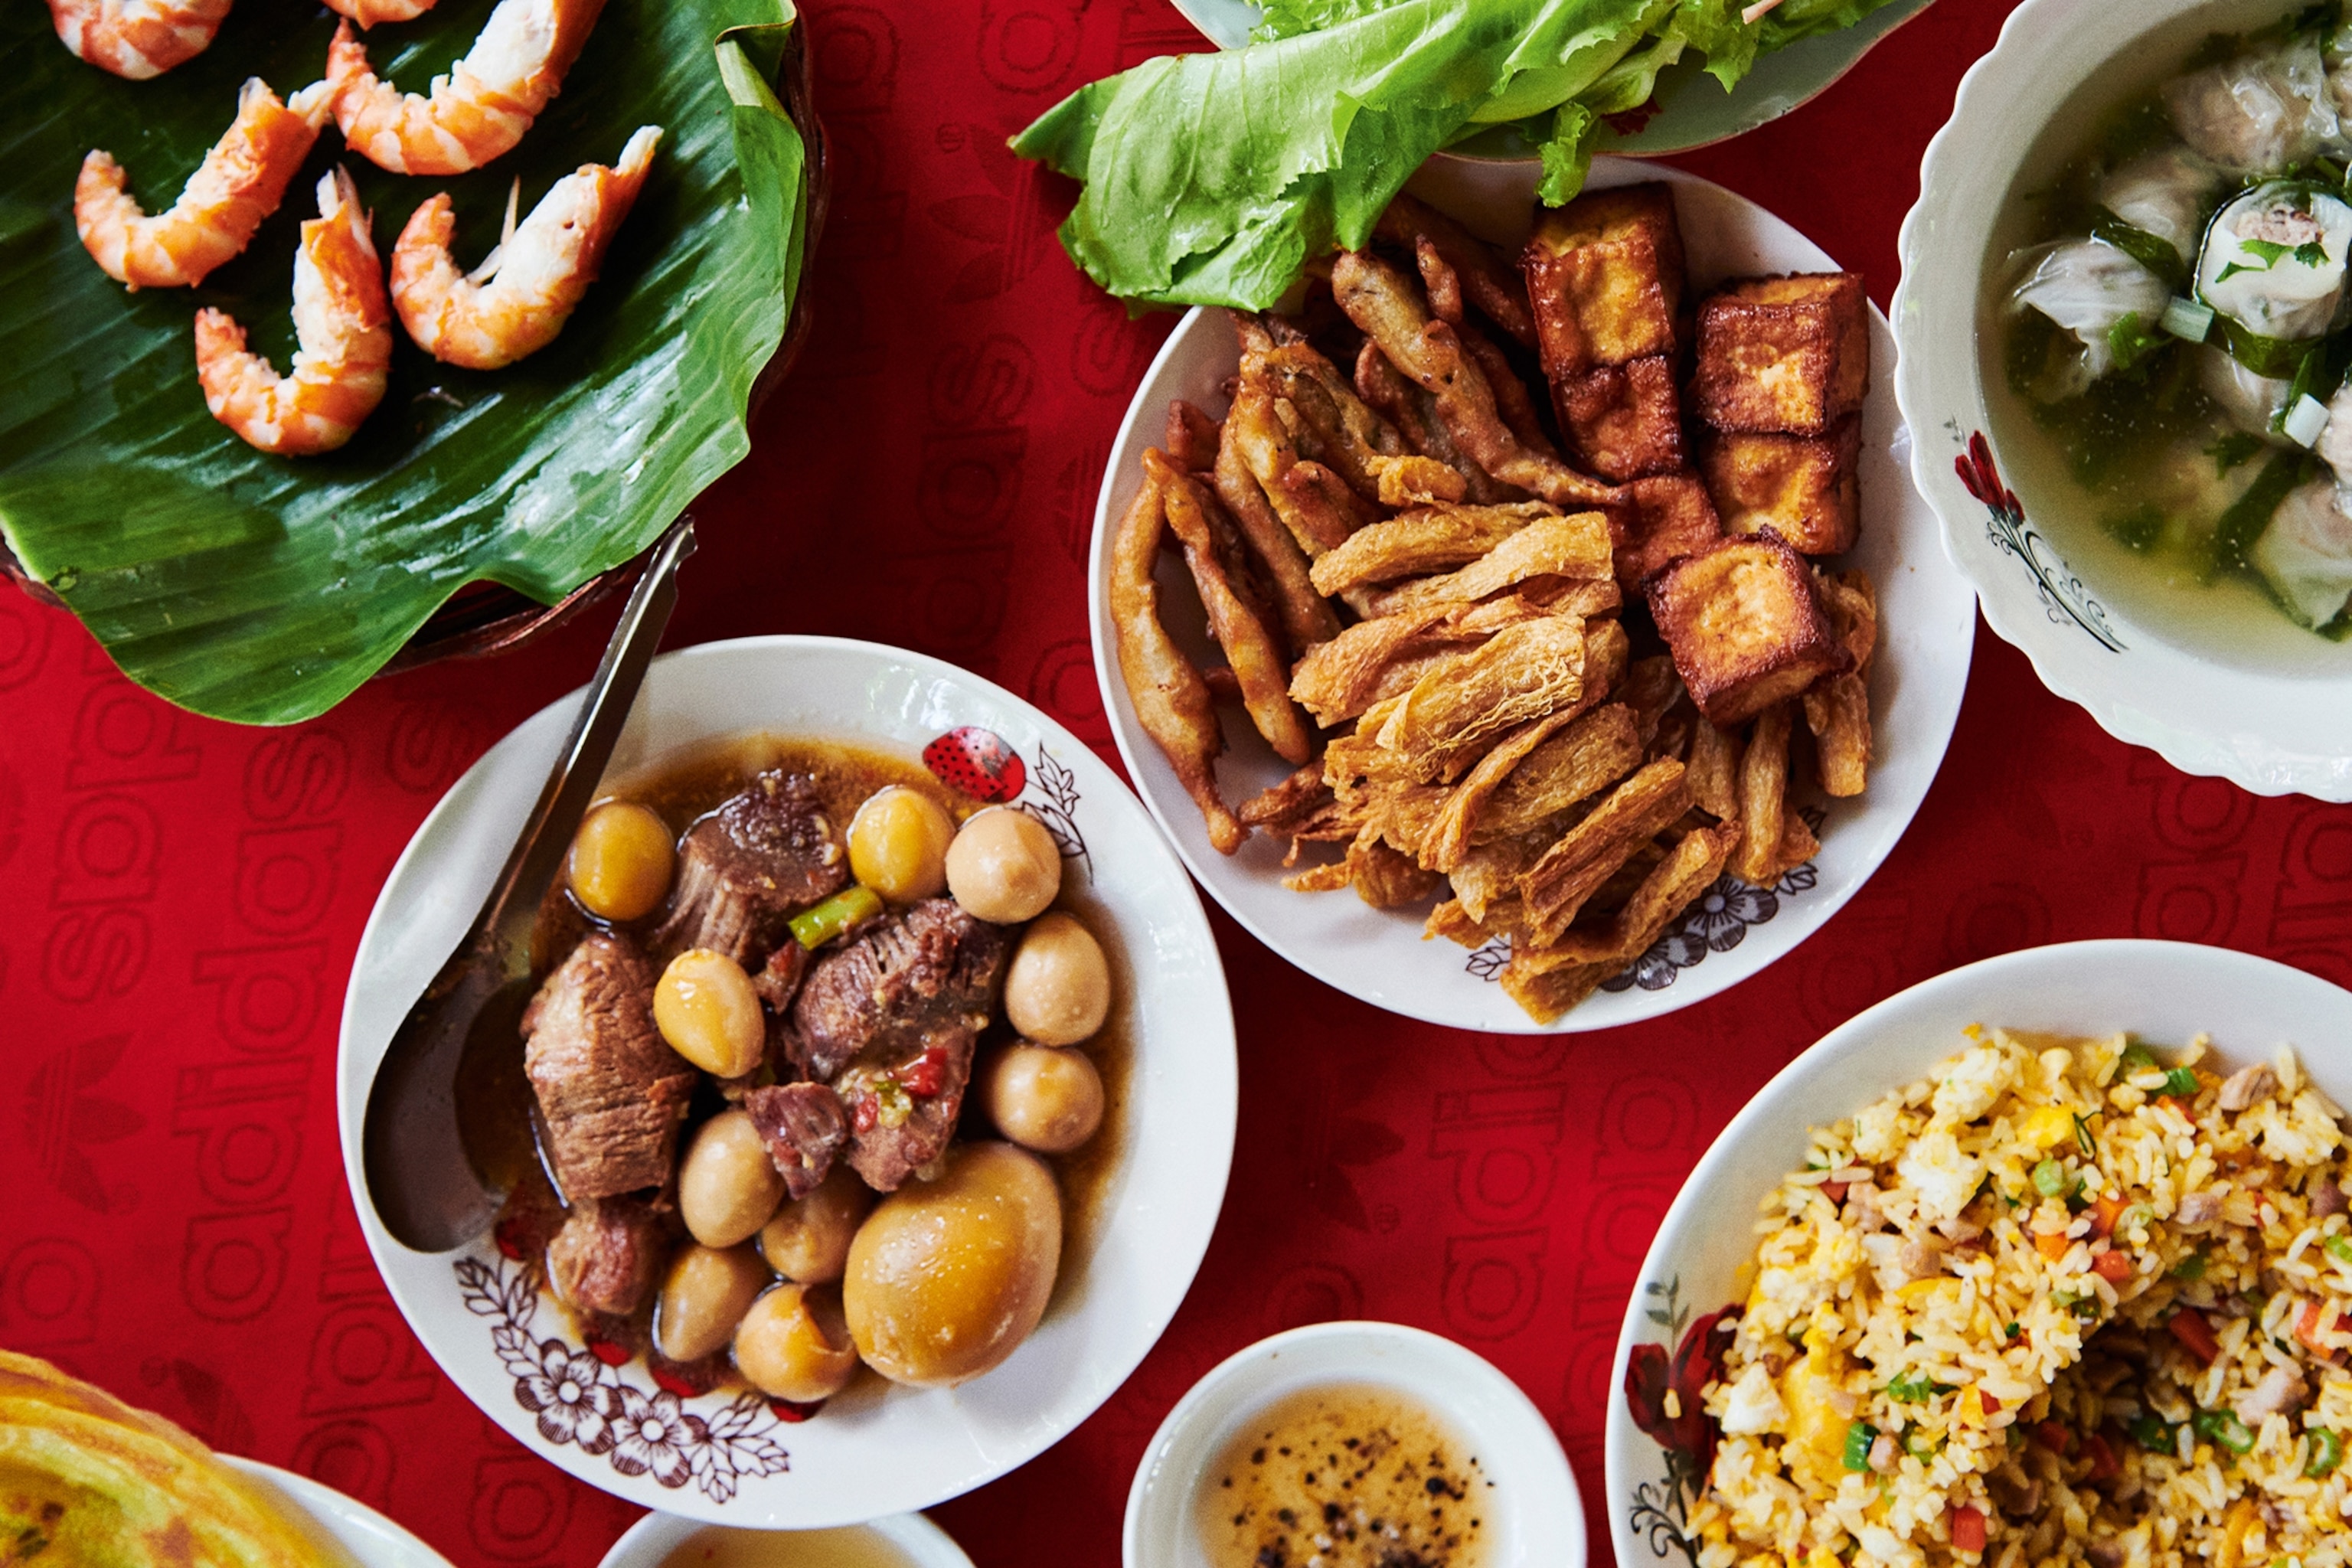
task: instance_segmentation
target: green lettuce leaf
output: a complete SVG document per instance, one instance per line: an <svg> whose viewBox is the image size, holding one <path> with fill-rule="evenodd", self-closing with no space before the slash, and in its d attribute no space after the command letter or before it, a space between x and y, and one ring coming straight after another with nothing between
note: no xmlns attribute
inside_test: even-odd
<svg viewBox="0 0 2352 1568"><path fill-rule="evenodd" d="M1318 31L1370 14L1399 0L1265 0L1261 8L1262 19L1251 35L1256 41L1268 41Z"/></svg>
<svg viewBox="0 0 2352 1568"><path fill-rule="evenodd" d="M1759 52L1769 53L1810 36L1853 26L1890 0L1783 0L1780 5L1761 18L1757 28Z"/></svg>
<svg viewBox="0 0 2352 1568"><path fill-rule="evenodd" d="M1400 0L1316 32L1230 51L1159 58L1080 90L1015 138L1014 151L1086 182L1086 193L1061 231L1065 245L1087 273L1113 292L1139 301L1266 308L1288 290L1309 259L1337 246L1360 247L1391 198L1426 157L1474 124L1507 122L1555 108L1594 84L1643 39L1643 21L1675 0Z"/></svg>
<svg viewBox="0 0 2352 1568"><path fill-rule="evenodd" d="M383 665L454 591L488 578L547 603L642 550L707 486L748 451L747 401L784 332L806 244L805 146L770 88L794 15L787 0L611 0L559 98L514 153L457 179L401 178L349 159L383 255L417 204L446 188L457 207L459 264L471 266L495 243L509 183L520 176L526 209L560 175L588 161L611 162L636 125L666 128L651 176L579 310L547 349L503 371L474 374L435 363L398 333L387 397L347 447L317 458L278 459L249 448L209 416L194 373L192 316L202 304L228 309L282 372L290 358L289 287L296 234L320 174L345 154L331 125L282 205L245 252L195 289L127 292L102 274L77 241L70 210L76 167L92 146L115 153L151 212L166 205L232 117L239 81L257 73L285 95L318 78L334 18L322 11L242 0L205 54L152 81L124 82L78 61L57 41L45 6L15 4L0 14L0 50L15 71L0 116L0 531L21 563L58 593L130 678L184 707L241 722L290 722L323 712ZM495 0L444 0L425 17L369 36L380 71L416 90L471 44Z"/></svg>
<svg viewBox="0 0 2352 1568"><path fill-rule="evenodd" d="M1759 26L1740 20L1741 0L1265 0L1255 43L1243 49L1156 58L1076 92L1013 139L1013 150L1085 183L1086 190L1060 234L1074 260L1108 291L1141 304L1270 308L1294 289L1308 263L1335 247L1360 247L1386 203L1431 153L1496 126L1515 126L1542 158L1541 200L1559 205L1580 190L1603 119L1648 102L1662 70L1696 50L1727 91L1744 77L1759 54L1822 31L1850 26L1889 0L1787 0Z"/></svg>

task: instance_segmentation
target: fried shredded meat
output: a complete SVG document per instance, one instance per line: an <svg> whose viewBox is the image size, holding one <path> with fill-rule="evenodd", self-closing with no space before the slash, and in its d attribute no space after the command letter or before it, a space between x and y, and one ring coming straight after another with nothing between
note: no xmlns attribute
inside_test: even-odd
<svg viewBox="0 0 2352 1568"><path fill-rule="evenodd" d="M1202 812L1212 844L1231 855L1255 832L1286 845L1281 879L1300 893L1350 889L1374 909L1420 911L1424 937L1501 952L1500 988L1537 1023L1550 1023L1650 952L1718 879L1773 887L1819 852L1823 802L1862 794L1873 757L1869 679L1882 629L1872 583L1811 552L1852 528L1784 536L1755 503L1756 463L1706 462L1732 435L1754 447L1799 437L1748 429L1780 407L1771 388L1745 385L1727 305L1690 352L1684 257L1667 186L1598 195L1541 229L1516 269L1450 218L1407 196L1392 202L1365 250L1340 254L1299 316L1232 313L1239 360L1223 415L1178 400L1112 542L1109 604L1121 669L1139 720ZM1168 543L1178 546L1222 663L1189 660L1162 621L1154 563ZM1247 714L1233 768L1264 787L1234 808L1218 790L1222 703ZM1707 378L1689 457L1680 439L1688 380ZM1826 407L1843 418L1865 366L1847 366ZM1807 458L1833 465L1851 444L1816 435ZM1757 296L1824 293L1830 283L1790 279ZM1746 300L1737 281L1709 298Z"/></svg>

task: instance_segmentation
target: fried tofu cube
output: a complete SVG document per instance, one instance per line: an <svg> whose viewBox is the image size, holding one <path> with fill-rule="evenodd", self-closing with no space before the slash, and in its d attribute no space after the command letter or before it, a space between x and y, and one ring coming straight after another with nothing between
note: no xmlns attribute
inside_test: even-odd
<svg viewBox="0 0 2352 1568"><path fill-rule="evenodd" d="M1801 692L1822 676L1844 672L1853 663L1818 599L1810 565L1769 527L1753 535L1737 535L1675 563L1649 582L1646 591L1652 613L1690 693L1705 718L1720 729L1740 724L1765 709Z"/></svg>
<svg viewBox="0 0 2352 1568"><path fill-rule="evenodd" d="M1706 487L1696 474L1685 473L1638 479L1626 485L1633 504L1611 510L1612 564L1621 590L1629 597L1638 595L1647 580L1680 558L1706 550L1721 541L1724 531Z"/></svg>
<svg viewBox="0 0 2352 1568"><path fill-rule="evenodd" d="M1690 386L1694 413L1718 431L1819 436L1860 408L1870 375L1870 321L1861 279L1852 272L1748 279L1733 284L1702 300L1696 314L1696 369Z"/></svg>
<svg viewBox="0 0 2352 1568"><path fill-rule="evenodd" d="M1679 398L1670 354L1640 357L1622 366L1604 366L1552 385L1555 406L1567 439L1586 469L1613 482L1675 472L1685 467Z"/></svg>
<svg viewBox="0 0 2352 1568"><path fill-rule="evenodd" d="M1522 254L1544 372L1555 383L1578 378L1596 367L1622 365L1644 357L1675 353L1685 288L1685 255L1671 187L1661 182L1588 192L1565 206L1544 213Z"/></svg>
<svg viewBox="0 0 2352 1568"><path fill-rule="evenodd" d="M1819 556L1841 554L1853 545L1859 534L1858 487L1859 416L1847 416L1822 436L1705 432L1696 442L1698 466L1727 532L1751 533L1770 526L1801 553Z"/></svg>

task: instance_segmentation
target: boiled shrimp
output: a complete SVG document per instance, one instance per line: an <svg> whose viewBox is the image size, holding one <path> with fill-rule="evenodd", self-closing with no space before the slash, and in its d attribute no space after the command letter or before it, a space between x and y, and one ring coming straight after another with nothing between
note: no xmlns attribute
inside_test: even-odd
<svg viewBox="0 0 2352 1568"><path fill-rule="evenodd" d="M317 187L320 217L304 222L294 268L292 314L299 343L291 374L281 378L264 359L246 350L246 331L228 314L210 308L199 312L194 324L198 375L211 413L249 444L278 456L302 456L330 451L344 444L383 396L393 344L381 263L349 172L338 165Z"/></svg>
<svg viewBox="0 0 2352 1568"><path fill-rule="evenodd" d="M643 184L662 131L645 126L632 135L615 168L592 163L556 182L518 227L511 195L502 241L473 273L461 275L448 247L456 223L448 195L436 195L415 211L395 245L391 265L391 299L404 328L420 347L445 363L479 371L498 368L535 352L553 341L597 274L604 252Z"/></svg>
<svg viewBox="0 0 2352 1568"><path fill-rule="evenodd" d="M54 26L60 41L79 58L130 80L151 79L194 57L208 47L230 9L231 0L48 0Z"/></svg>
<svg viewBox="0 0 2352 1568"><path fill-rule="evenodd" d="M379 23L397 23L412 20L432 9L436 0L325 0L330 9L357 23L361 28L367 29Z"/></svg>
<svg viewBox="0 0 2352 1568"><path fill-rule="evenodd" d="M467 54L431 84L430 96L404 94L373 73L364 47L346 22L340 26L329 51L328 79L337 91L335 116L348 144L379 166L393 173L439 175L465 173L513 149L558 89L596 22L604 0L500 0Z"/></svg>
<svg viewBox="0 0 2352 1568"><path fill-rule="evenodd" d="M109 153L94 150L87 154L77 181L74 209L77 232L90 255L110 276L133 289L191 286L243 251L263 221L276 210L325 123L332 90L324 81L305 89L283 104L261 79L252 78L240 89L236 118L190 178L173 206L161 214L147 216L126 188L126 174Z"/></svg>

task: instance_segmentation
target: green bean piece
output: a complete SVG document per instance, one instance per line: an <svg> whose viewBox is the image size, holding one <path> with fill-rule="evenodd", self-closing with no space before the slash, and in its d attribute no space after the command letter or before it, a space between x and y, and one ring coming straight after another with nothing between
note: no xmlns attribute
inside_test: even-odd
<svg viewBox="0 0 2352 1568"><path fill-rule="evenodd" d="M790 929L803 948L814 949L882 913L883 906L879 896L861 884L853 884L791 919Z"/></svg>

